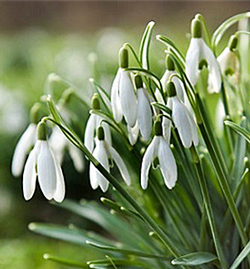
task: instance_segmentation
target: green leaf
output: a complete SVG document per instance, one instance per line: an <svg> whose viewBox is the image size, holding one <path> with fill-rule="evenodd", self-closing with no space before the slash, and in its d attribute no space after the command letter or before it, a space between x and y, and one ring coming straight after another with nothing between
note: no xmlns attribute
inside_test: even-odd
<svg viewBox="0 0 250 269"><path fill-rule="evenodd" d="M194 252L196 253L191 253L177 258L171 261L171 262L173 265L192 266L196 266L212 262L216 260L217 260L217 258L214 254L206 252Z"/></svg>
<svg viewBox="0 0 250 269"><path fill-rule="evenodd" d="M140 46L139 55L140 62L142 63L142 67L145 69L149 69L149 48L152 35L153 28L156 22L150 21L146 27L145 31L144 32Z"/></svg>
<svg viewBox="0 0 250 269"><path fill-rule="evenodd" d="M250 252L250 241L249 241L246 246L245 246L241 252L237 257L231 266L230 269L234 269L239 268L239 266L241 263L247 256Z"/></svg>
<svg viewBox="0 0 250 269"><path fill-rule="evenodd" d="M168 114L171 120L172 110L167 107L167 106L157 102L152 102L154 103L150 103L154 106L157 107Z"/></svg>
<svg viewBox="0 0 250 269"><path fill-rule="evenodd" d="M240 125L228 120L224 121L224 123L235 131L246 139L249 144L250 142L250 132L244 128L240 126Z"/></svg>

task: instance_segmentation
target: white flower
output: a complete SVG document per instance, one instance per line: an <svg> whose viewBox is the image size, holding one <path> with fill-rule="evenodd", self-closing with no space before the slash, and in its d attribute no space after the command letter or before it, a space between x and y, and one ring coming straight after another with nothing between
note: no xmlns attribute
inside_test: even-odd
<svg viewBox="0 0 250 269"><path fill-rule="evenodd" d="M104 140L104 131L101 125L98 129L98 137L96 142L96 146L93 152L93 156L99 161L108 172L110 171L110 166L109 161L114 162L117 166L123 178L127 185L130 185L131 181L130 176L126 167L122 159L115 149L109 144ZM105 177L99 172L95 166L91 163L90 166L89 174L91 186L93 189L97 189L99 185L101 189L104 192L106 192L108 188L109 183Z"/></svg>
<svg viewBox="0 0 250 269"><path fill-rule="evenodd" d="M17 177L21 175L26 158L30 150L31 150L34 145L36 141L36 124L32 123L31 123L21 137L15 149L12 162L11 171L12 169L12 174Z"/></svg>
<svg viewBox="0 0 250 269"><path fill-rule="evenodd" d="M193 23L194 27L200 27L198 33L191 33L194 35L191 39L190 45L187 52L186 59L186 70L187 76L194 87L198 79L200 70L199 67L200 63L204 61L208 64L209 75L208 76L208 82L209 86L208 89L210 93L219 93L221 86L221 74L219 65L213 53L201 37L201 26L197 26L200 24L200 21L194 18Z"/></svg>
<svg viewBox="0 0 250 269"><path fill-rule="evenodd" d="M160 132L156 133L152 141L148 147L144 155L142 160L141 171L141 185L143 189L146 189L148 184L149 171L152 164L157 157L159 161L159 167L164 179L165 184L170 190L174 187L177 180L177 168L175 160L171 150L168 143L162 136L161 124L159 121L158 128L160 128Z"/></svg>
<svg viewBox="0 0 250 269"><path fill-rule="evenodd" d="M175 87L173 83L169 81L169 96L167 105L172 111L172 119L177 129L180 136L180 138L184 147L189 148L191 147L192 143L196 146L198 145L198 134L196 124L192 114L191 113L184 103L180 100L176 94Z"/></svg>
<svg viewBox="0 0 250 269"><path fill-rule="evenodd" d="M129 141L132 146L135 145L136 142L138 138L139 132L139 128L138 121L136 121L136 123L132 128L128 125L127 124L128 136Z"/></svg>
<svg viewBox="0 0 250 269"><path fill-rule="evenodd" d="M46 129L45 123L40 123L37 128L38 128L38 134L37 141L34 147L29 156L25 165L23 177L23 192L25 200L31 199L35 191L37 177L41 189L45 197L49 200L53 199L60 203L64 199L65 193L65 188L64 179L60 165L53 153L50 149L49 145L46 139Z"/></svg>
<svg viewBox="0 0 250 269"><path fill-rule="evenodd" d="M82 172L84 169L84 160L81 151L72 144L64 135L59 128L60 127L55 126L53 129L52 133L49 140L49 143L52 149L55 154L57 159L61 165L63 161L65 151L68 150L71 158L75 167L78 172Z"/></svg>

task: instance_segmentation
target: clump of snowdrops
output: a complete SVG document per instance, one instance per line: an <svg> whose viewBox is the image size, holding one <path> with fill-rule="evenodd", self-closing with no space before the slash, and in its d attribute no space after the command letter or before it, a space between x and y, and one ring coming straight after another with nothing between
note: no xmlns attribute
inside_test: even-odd
<svg viewBox="0 0 250 269"><path fill-rule="evenodd" d="M118 55L119 67L110 88L106 90L94 79L89 79L95 91L90 105L81 95L82 91L73 84L55 74L49 75L46 85L45 96L31 108L31 122L19 141L14 154L12 165L12 173L16 176L23 176L23 196L28 201L34 194L37 180L45 197L49 200L55 200L57 205L97 224L107 232L99 234L93 231L85 231L73 225L61 226L50 224L32 223L28 226L32 231L51 237L98 249L103 253L103 260L93 260L75 261L45 253L44 258L77 268L188 268L192 266L199 268L250 268L250 205L249 150L250 134L247 129L249 125L249 33L246 28L250 12L231 17L220 25L214 33L210 36L203 15L197 14L191 24L190 44L185 57L170 39L159 34L155 38L165 46L165 70L157 71L163 77L158 77L150 67L150 43L153 36L154 22L150 22L145 29L138 52L128 43L122 45ZM76 170L81 173L84 169L89 169L89 181L93 190L100 188L105 196L100 199L100 203L83 201L79 203L65 199L65 181L61 166L65 151L69 152ZM79 136L72 126L71 121L73 112L67 107L71 98L75 98L84 106L89 106L90 112L83 136ZM54 83L61 83L66 86L60 98L56 103L53 94ZM223 34L234 24L239 22L240 29L228 36ZM223 36L226 41L224 48L218 47ZM131 65L131 58L136 64Z"/></svg>

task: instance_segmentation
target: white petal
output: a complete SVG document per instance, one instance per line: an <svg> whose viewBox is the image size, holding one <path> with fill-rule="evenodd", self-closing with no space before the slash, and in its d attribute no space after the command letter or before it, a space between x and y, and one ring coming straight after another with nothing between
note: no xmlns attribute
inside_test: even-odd
<svg viewBox="0 0 250 269"><path fill-rule="evenodd" d="M201 57L201 42L204 41L200 38L191 38L190 44L186 55L186 73L188 78L193 86L196 84L199 74L199 61L201 60L200 55Z"/></svg>
<svg viewBox="0 0 250 269"><path fill-rule="evenodd" d="M217 93L220 91L221 85L221 74L219 65L217 60L215 56L208 46L207 46L203 40L203 48L204 58L207 60L208 64L209 74L208 81L211 86L211 87L207 88L210 89L210 93L214 93L213 92Z"/></svg>
<svg viewBox="0 0 250 269"><path fill-rule="evenodd" d="M124 180L129 187L131 183L131 179L129 173L125 164L120 156L116 150L112 147L110 147L110 153L120 172Z"/></svg>
<svg viewBox="0 0 250 269"><path fill-rule="evenodd" d="M122 112L120 100L120 95L119 97L120 91L120 86L121 72L122 72L121 68L119 68L116 76L113 82L111 90L111 104L112 110L114 117L114 118L116 122L120 122L122 119Z"/></svg>
<svg viewBox="0 0 250 269"><path fill-rule="evenodd" d="M111 145L112 144L112 140L111 133L109 125L105 122L103 122L102 124L103 130L104 128L105 140L106 142Z"/></svg>
<svg viewBox="0 0 250 269"><path fill-rule="evenodd" d="M90 180L92 188L95 189L96 185L99 185L104 193L105 192L106 192L108 188L109 183L103 175L92 165L91 164L90 175ZM93 153L93 155L102 165L108 172L110 171L109 168L109 161L107 152L105 148L105 141L98 141L98 142L95 149Z"/></svg>
<svg viewBox="0 0 250 269"><path fill-rule="evenodd" d="M120 86L120 99L122 111L126 121L131 128L135 125L137 114L137 103L133 85L130 75L131 74L127 71L122 71L121 75Z"/></svg>
<svg viewBox="0 0 250 269"><path fill-rule="evenodd" d="M168 188L171 189L174 187L177 180L177 168L175 160L171 150L167 142L167 140L166 142L162 136L160 139L160 144L158 150L158 156L160 167L161 172L163 176L164 180L165 183Z"/></svg>
<svg viewBox="0 0 250 269"><path fill-rule="evenodd" d="M17 177L21 175L25 161L27 155L32 146L35 144L36 138L36 125L31 123L21 137L15 149L15 151L13 157L11 169L12 170L12 174Z"/></svg>
<svg viewBox="0 0 250 269"><path fill-rule="evenodd" d="M197 146L199 141L198 133L196 123L193 116L189 110L188 109L187 107L186 109L186 113L188 117L192 133L192 140L194 145Z"/></svg>
<svg viewBox="0 0 250 269"><path fill-rule="evenodd" d="M35 145L28 158L24 168L23 179L23 193L25 200L27 200L31 199L35 191L36 183L36 169L37 155L40 149L40 141L37 141Z"/></svg>
<svg viewBox="0 0 250 269"><path fill-rule="evenodd" d="M79 173L82 172L83 172L84 168L84 159L81 151L71 143L69 143L68 147L70 156L73 162L75 168Z"/></svg>
<svg viewBox="0 0 250 269"><path fill-rule="evenodd" d="M132 128L128 125L127 124L128 135L129 141L132 146L135 145L136 142L138 138L139 132L139 126L137 121L136 123Z"/></svg>
<svg viewBox="0 0 250 269"><path fill-rule="evenodd" d="M172 74L177 73L174 71L166 70L161 79L161 82L164 92L166 92L166 87L170 77Z"/></svg>
<svg viewBox="0 0 250 269"><path fill-rule="evenodd" d="M97 115L93 114L91 114L88 120L85 130L84 140L84 144L89 151L92 152L94 147L94 136L96 127L96 123Z"/></svg>
<svg viewBox="0 0 250 269"><path fill-rule="evenodd" d="M53 153L52 154L53 160L55 165L56 173L56 189L54 194L53 199L58 202L62 202L64 200L65 194L65 186L64 177L62 171L62 170L59 163L55 157Z"/></svg>
<svg viewBox="0 0 250 269"><path fill-rule="evenodd" d="M53 158L47 141L41 141L41 145L39 153L38 152L37 163L38 181L42 191L47 200L51 200L55 194L57 182L56 170Z"/></svg>
<svg viewBox="0 0 250 269"><path fill-rule="evenodd" d="M189 119L187 115L187 109L184 104L179 101L178 97L174 97L170 99L172 99L173 103L172 118L175 125L177 129L180 136L180 138L184 147L189 148L192 144L192 130L190 124Z"/></svg>
<svg viewBox="0 0 250 269"><path fill-rule="evenodd" d="M143 157L141 167L141 187L144 189L146 189L148 184L148 180L149 172L151 165L154 160L154 159L156 156L156 151L157 153L160 140L159 142L159 136L155 136L150 144L147 149Z"/></svg>
<svg viewBox="0 0 250 269"><path fill-rule="evenodd" d="M159 89L157 88L156 87L155 94L154 92L157 102L158 102L162 104L165 104L165 102Z"/></svg>
<svg viewBox="0 0 250 269"><path fill-rule="evenodd" d="M179 99L183 102L184 102L184 93L185 91L183 83L178 77L174 76L172 80L175 86L177 95Z"/></svg>
<svg viewBox="0 0 250 269"><path fill-rule="evenodd" d="M162 122L163 136L168 143L168 144L170 143L171 135L171 130L172 124L170 120L165 117L163 117Z"/></svg>
<svg viewBox="0 0 250 269"><path fill-rule="evenodd" d="M144 138L147 142L149 138L151 133L152 127L152 113L149 101L146 94L144 89L143 88L139 88L141 89L138 89L138 123L141 134L143 138Z"/></svg>

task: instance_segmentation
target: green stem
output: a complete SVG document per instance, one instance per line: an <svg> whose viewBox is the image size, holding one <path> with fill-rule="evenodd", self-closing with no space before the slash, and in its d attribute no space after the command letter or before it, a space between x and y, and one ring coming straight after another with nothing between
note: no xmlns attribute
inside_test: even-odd
<svg viewBox="0 0 250 269"><path fill-rule="evenodd" d="M215 219L213 214L212 207L210 199L207 185L202 168L202 166L197 152L194 146L191 147L191 152L193 157L195 169L200 186L202 194L207 215L211 231L216 251L219 260L222 268L226 269L228 266L222 250L222 247L219 238L215 222Z"/></svg>

